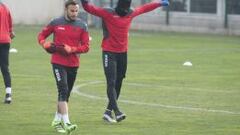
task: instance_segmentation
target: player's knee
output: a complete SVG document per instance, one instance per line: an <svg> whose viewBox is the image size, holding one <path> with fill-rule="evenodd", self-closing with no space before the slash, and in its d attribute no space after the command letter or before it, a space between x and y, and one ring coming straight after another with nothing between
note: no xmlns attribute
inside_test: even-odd
<svg viewBox="0 0 240 135"><path fill-rule="evenodd" d="M1 71L4 73L9 73L9 69L7 65L2 65L1 67Z"/></svg>
<svg viewBox="0 0 240 135"><path fill-rule="evenodd" d="M59 92L58 97L58 101L67 101L69 96L68 97L67 89L60 89Z"/></svg>
<svg viewBox="0 0 240 135"><path fill-rule="evenodd" d="M67 95L67 97L66 101L69 102L70 94L69 92Z"/></svg>
<svg viewBox="0 0 240 135"><path fill-rule="evenodd" d="M67 95L61 94L59 94L58 99L58 101L68 101Z"/></svg>
<svg viewBox="0 0 240 135"><path fill-rule="evenodd" d="M116 80L112 79L114 80L110 80L107 82L108 88L114 88L116 83Z"/></svg>
<svg viewBox="0 0 240 135"><path fill-rule="evenodd" d="M118 81L122 81L125 77L125 75L119 75L117 78Z"/></svg>

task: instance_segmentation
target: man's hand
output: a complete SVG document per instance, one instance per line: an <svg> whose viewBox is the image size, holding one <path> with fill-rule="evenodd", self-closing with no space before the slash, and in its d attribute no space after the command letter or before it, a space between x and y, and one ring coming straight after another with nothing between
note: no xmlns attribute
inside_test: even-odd
<svg viewBox="0 0 240 135"><path fill-rule="evenodd" d="M169 6L169 0L160 0L161 7L162 6Z"/></svg>
<svg viewBox="0 0 240 135"><path fill-rule="evenodd" d="M15 33L13 32L10 33L10 37L11 39L15 38Z"/></svg>
<svg viewBox="0 0 240 135"><path fill-rule="evenodd" d="M65 45L61 44L57 44L59 45L55 45L56 49L56 53L57 52L62 55L65 56L67 56L69 54L65 49Z"/></svg>
<svg viewBox="0 0 240 135"><path fill-rule="evenodd" d="M40 41L41 46L46 50L46 52L50 53L51 54L56 52L56 48L55 44L54 44L49 41L41 40L43 41Z"/></svg>
<svg viewBox="0 0 240 135"><path fill-rule="evenodd" d="M41 42L40 40L40 43L44 49L48 49L51 45L51 42L50 41L46 41L42 40Z"/></svg>
<svg viewBox="0 0 240 135"><path fill-rule="evenodd" d="M46 49L45 50L49 53L51 54L56 52L56 48L55 44L51 43L50 47Z"/></svg>
<svg viewBox="0 0 240 135"><path fill-rule="evenodd" d="M72 53L72 48L68 45L65 44L64 47L65 51L69 54Z"/></svg>
<svg viewBox="0 0 240 135"><path fill-rule="evenodd" d="M65 44L64 47L65 50L68 54L75 53L77 49L76 47L72 47L68 45Z"/></svg>
<svg viewBox="0 0 240 135"><path fill-rule="evenodd" d="M76 47L72 47L68 45L64 44L57 44L57 45L48 41L41 41L40 43L45 50L49 53L52 54L52 53L56 53L56 52L64 56L66 56L70 54L75 52L76 51Z"/></svg>

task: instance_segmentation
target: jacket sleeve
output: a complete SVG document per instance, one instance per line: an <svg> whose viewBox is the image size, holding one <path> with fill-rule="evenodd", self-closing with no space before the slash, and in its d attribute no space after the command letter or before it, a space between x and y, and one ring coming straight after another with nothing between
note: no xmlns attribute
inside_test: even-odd
<svg viewBox="0 0 240 135"><path fill-rule="evenodd" d="M89 33L86 31L84 31L81 35L81 40L82 38L81 42L77 48L76 47L75 53L87 53L89 50Z"/></svg>
<svg viewBox="0 0 240 135"><path fill-rule="evenodd" d="M40 44L45 41L45 40L49 35L53 33L54 27L55 26L51 25L51 22L50 24L44 27L42 31L38 34L38 40L39 44Z"/></svg>
<svg viewBox="0 0 240 135"><path fill-rule="evenodd" d="M158 2L150 2L152 3L148 3L138 7L133 11L132 16L135 17L142 14L149 12L161 6L162 5Z"/></svg>
<svg viewBox="0 0 240 135"><path fill-rule="evenodd" d="M9 21L8 19L9 25L9 33L12 33L13 31L13 25L11 13L9 11Z"/></svg>
<svg viewBox="0 0 240 135"><path fill-rule="evenodd" d="M91 14L102 18L107 17L108 13L104 8L98 7L94 5L89 3L90 2L84 2L86 3L82 2L82 7L83 5L84 10Z"/></svg>

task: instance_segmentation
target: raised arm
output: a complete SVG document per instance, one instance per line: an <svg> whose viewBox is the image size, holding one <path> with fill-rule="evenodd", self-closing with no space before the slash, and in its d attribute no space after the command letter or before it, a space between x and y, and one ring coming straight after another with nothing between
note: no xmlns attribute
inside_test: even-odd
<svg viewBox="0 0 240 135"><path fill-rule="evenodd" d="M138 7L134 10L132 14L133 16L134 17L142 14L145 13L149 12L159 7L163 6L167 6L169 5L169 1L167 0L155 0L154 2L148 3L144 5Z"/></svg>
<svg viewBox="0 0 240 135"><path fill-rule="evenodd" d="M108 15L108 12L104 9L100 7L98 7L92 4L90 4L89 0L81 0L82 5L84 9L84 10L93 15L104 18L105 17Z"/></svg>

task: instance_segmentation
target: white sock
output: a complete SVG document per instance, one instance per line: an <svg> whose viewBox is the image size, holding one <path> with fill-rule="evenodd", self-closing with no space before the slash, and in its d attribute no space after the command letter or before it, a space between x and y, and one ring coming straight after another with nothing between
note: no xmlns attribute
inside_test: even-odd
<svg viewBox="0 0 240 135"><path fill-rule="evenodd" d="M60 113L56 112L55 114L54 121L61 121L62 119L62 115Z"/></svg>
<svg viewBox="0 0 240 135"><path fill-rule="evenodd" d="M6 93L9 94L11 94L12 90L11 91L11 87L7 87L6 89Z"/></svg>
<svg viewBox="0 0 240 135"><path fill-rule="evenodd" d="M70 122L68 114L63 114L62 117L64 124L69 123L70 125Z"/></svg>

